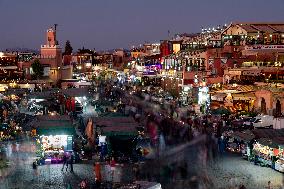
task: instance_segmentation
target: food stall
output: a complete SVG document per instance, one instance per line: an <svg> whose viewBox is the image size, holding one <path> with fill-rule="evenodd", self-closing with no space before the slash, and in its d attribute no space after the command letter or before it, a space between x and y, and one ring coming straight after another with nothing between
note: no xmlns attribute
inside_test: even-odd
<svg viewBox="0 0 284 189"><path fill-rule="evenodd" d="M135 137L138 133L136 127L137 129L138 125L133 118L129 117L124 117L122 116L114 117L115 116L114 112L112 115L108 117L99 117L94 120L94 124L100 138L102 142L98 143L106 145L108 153L113 152L116 157L118 152L123 154L126 155L131 154L133 149L132 142Z"/></svg>
<svg viewBox="0 0 284 189"><path fill-rule="evenodd" d="M243 132L238 131L234 132L231 136L233 138L236 140L237 140L238 146L238 152L240 152L245 159L250 160L253 158L252 155L252 146L253 140L255 137L255 135L249 130L245 130L247 131L241 131Z"/></svg>
<svg viewBox="0 0 284 189"><path fill-rule="evenodd" d="M37 137L37 144L38 148L37 155L40 160L40 164L53 163L61 163L64 153L69 153L73 151L73 137L75 133L75 129L69 117L67 116L37 116L37 125L36 129Z"/></svg>
<svg viewBox="0 0 284 189"><path fill-rule="evenodd" d="M253 148L253 152L255 156L255 162L262 166L271 167L273 167L273 163L275 159L275 158L278 154L278 145L274 143L272 139L264 138L260 138L254 143Z"/></svg>
<svg viewBox="0 0 284 189"><path fill-rule="evenodd" d="M275 137L274 139L275 141L278 145L278 149L275 149L276 159L276 160L275 164L274 169L280 172L284 173L284 137Z"/></svg>
<svg viewBox="0 0 284 189"><path fill-rule="evenodd" d="M282 157L278 159L275 163L275 170L279 171L280 172L284 173L284 158Z"/></svg>

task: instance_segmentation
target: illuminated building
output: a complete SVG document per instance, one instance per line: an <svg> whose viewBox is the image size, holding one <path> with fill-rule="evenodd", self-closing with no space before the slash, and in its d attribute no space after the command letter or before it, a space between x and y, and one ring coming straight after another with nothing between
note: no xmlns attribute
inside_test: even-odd
<svg viewBox="0 0 284 189"><path fill-rule="evenodd" d="M16 79L20 78L21 72L19 72L17 64L17 55L12 53L8 53L0 52L0 79L10 80L12 79Z"/></svg>
<svg viewBox="0 0 284 189"><path fill-rule="evenodd" d="M33 72L31 65L35 59L38 59L39 61L43 66L44 70L43 78L43 83L55 85L59 80L64 79L68 79L72 78L72 70L70 66L71 65L64 66L62 63L62 51L60 46L58 43L56 36L56 24L54 28L49 28L46 33L46 43L45 45L41 45L40 54L40 55L33 56L33 59L27 62L25 61L22 62L22 68L24 76L27 79L31 79L31 76Z"/></svg>

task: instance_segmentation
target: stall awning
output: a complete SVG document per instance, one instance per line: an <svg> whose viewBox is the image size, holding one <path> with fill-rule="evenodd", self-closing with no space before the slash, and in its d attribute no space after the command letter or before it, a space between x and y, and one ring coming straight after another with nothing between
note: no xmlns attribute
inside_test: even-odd
<svg viewBox="0 0 284 189"><path fill-rule="evenodd" d="M137 134L137 129L136 129L139 125L135 122L133 118L129 117L99 117L94 120L94 125L95 123L96 127L100 127L102 132L102 135L108 136L125 135L132 136Z"/></svg>
<svg viewBox="0 0 284 189"><path fill-rule="evenodd" d="M136 129L134 130L131 129L130 131L129 128L113 127L111 128L107 128L109 129L103 128L102 131L102 135L105 136L135 136L137 135L137 131Z"/></svg>
<svg viewBox="0 0 284 189"><path fill-rule="evenodd" d="M272 139L266 138L261 138L257 140L258 143L264 146L267 146L271 148L278 148L278 145L273 142Z"/></svg>
<svg viewBox="0 0 284 189"><path fill-rule="evenodd" d="M39 116L37 117L37 121L33 126L36 128L38 136L39 135L47 135L45 136L52 135L75 135L76 133L75 129L69 117L67 116Z"/></svg>
<svg viewBox="0 0 284 189"><path fill-rule="evenodd" d="M50 128L49 126L49 128L45 127L39 128L37 130L37 134L39 135L43 135L47 136L52 135L75 135L76 133L74 128L68 127L64 127L58 126L60 127L54 127Z"/></svg>
<svg viewBox="0 0 284 189"><path fill-rule="evenodd" d="M255 138L255 135L250 131L245 131L241 132L237 131L233 133L232 136L234 138L241 141L248 142L249 142Z"/></svg>
<svg viewBox="0 0 284 189"><path fill-rule="evenodd" d="M250 93L234 93L236 94L232 94L233 100L255 100L256 98L254 94Z"/></svg>
<svg viewBox="0 0 284 189"><path fill-rule="evenodd" d="M239 86L238 89L239 91L244 92L248 92L255 91L255 90L254 86L250 85L241 85L243 86Z"/></svg>
<svg viewBox="0 0 284 189"><path fill-rule="evenodd" d="M284 129L276 129L278 130L272 129L256 129L252 131L253 133L256 137L257 138L271 138L280 137L284 137Z"/></svg>
<svg viewBox="0 0 284 189"><path fill-rule="evenodd" d="M227 95L228 94L220 93L216 93L218 94L211 95L211 100L220 101L224 101L224 99Z"/></svg>
<svg viewBox="0 0 284 189"><path fill-rule="evenodd" d="M276 137L272 139L273 143L274 143L279 146L283 147L284 145L284 137Z"/></svg>

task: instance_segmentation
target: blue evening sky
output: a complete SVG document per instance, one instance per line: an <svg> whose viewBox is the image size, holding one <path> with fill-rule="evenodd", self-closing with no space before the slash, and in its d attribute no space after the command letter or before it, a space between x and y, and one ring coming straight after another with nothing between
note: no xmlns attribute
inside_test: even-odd
<svg viewBox="0 0 284 189"><path fill-rule="evenodd" d="M45 32L47 28L55 23L58 23L58 37L61 45L63 46L68 38L75 50L83 46L87 48L95 48L99 50L117 48L128 48L133 45L138 45L145 42L157 42L168 37L168 29L172 34L177 33L185 33L199 32L201 27L212 27L219 24L230 23L231 21L258 22L264 21L269 22L284 22L284 0L139 0L44 0L0 0L0 16L1 20L0 33L0 49L20 47L38 49L45 41Z"/></svg>

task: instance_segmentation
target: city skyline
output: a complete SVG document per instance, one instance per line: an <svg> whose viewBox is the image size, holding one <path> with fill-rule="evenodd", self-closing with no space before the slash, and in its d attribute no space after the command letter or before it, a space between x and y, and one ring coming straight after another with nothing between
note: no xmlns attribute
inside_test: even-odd
<svg viewBox="0 0 284 189"><path fill-rule="evenodd" d="M206 0L190 2L183 0L178 3L177 2L168 0L151 2L147 0L142 2L135 2L128 0L122 2L112 1L97 2L87 1L81 2L64 0L59 2L54 1L42 2L31 0L28 2L24 2L13 0L0 0L0 16L3 18L1 22L2 26L0 33L1 38L0 49L4 50L8 48L26 48L39 50L40 46L45 43L45 31L54 24L58 24L58 38L60 45L64 48L65 40L70 40L73 47L74 51L82 47L100 50L119 48L129 48L133 45L138 45L146 42L159 42L159 40L168 39L168 30L172 36L177 33L191 33L200 32L202 27L206 28L236 21L243 22L284 22L282 14L284 10L284 2L280 0L275 0L271 1L271 8L267 6L267 1L261 0L257 3L243 0L230 2L222 0L217 3ZM215 19L210 19L213 14Z"/></svg>

